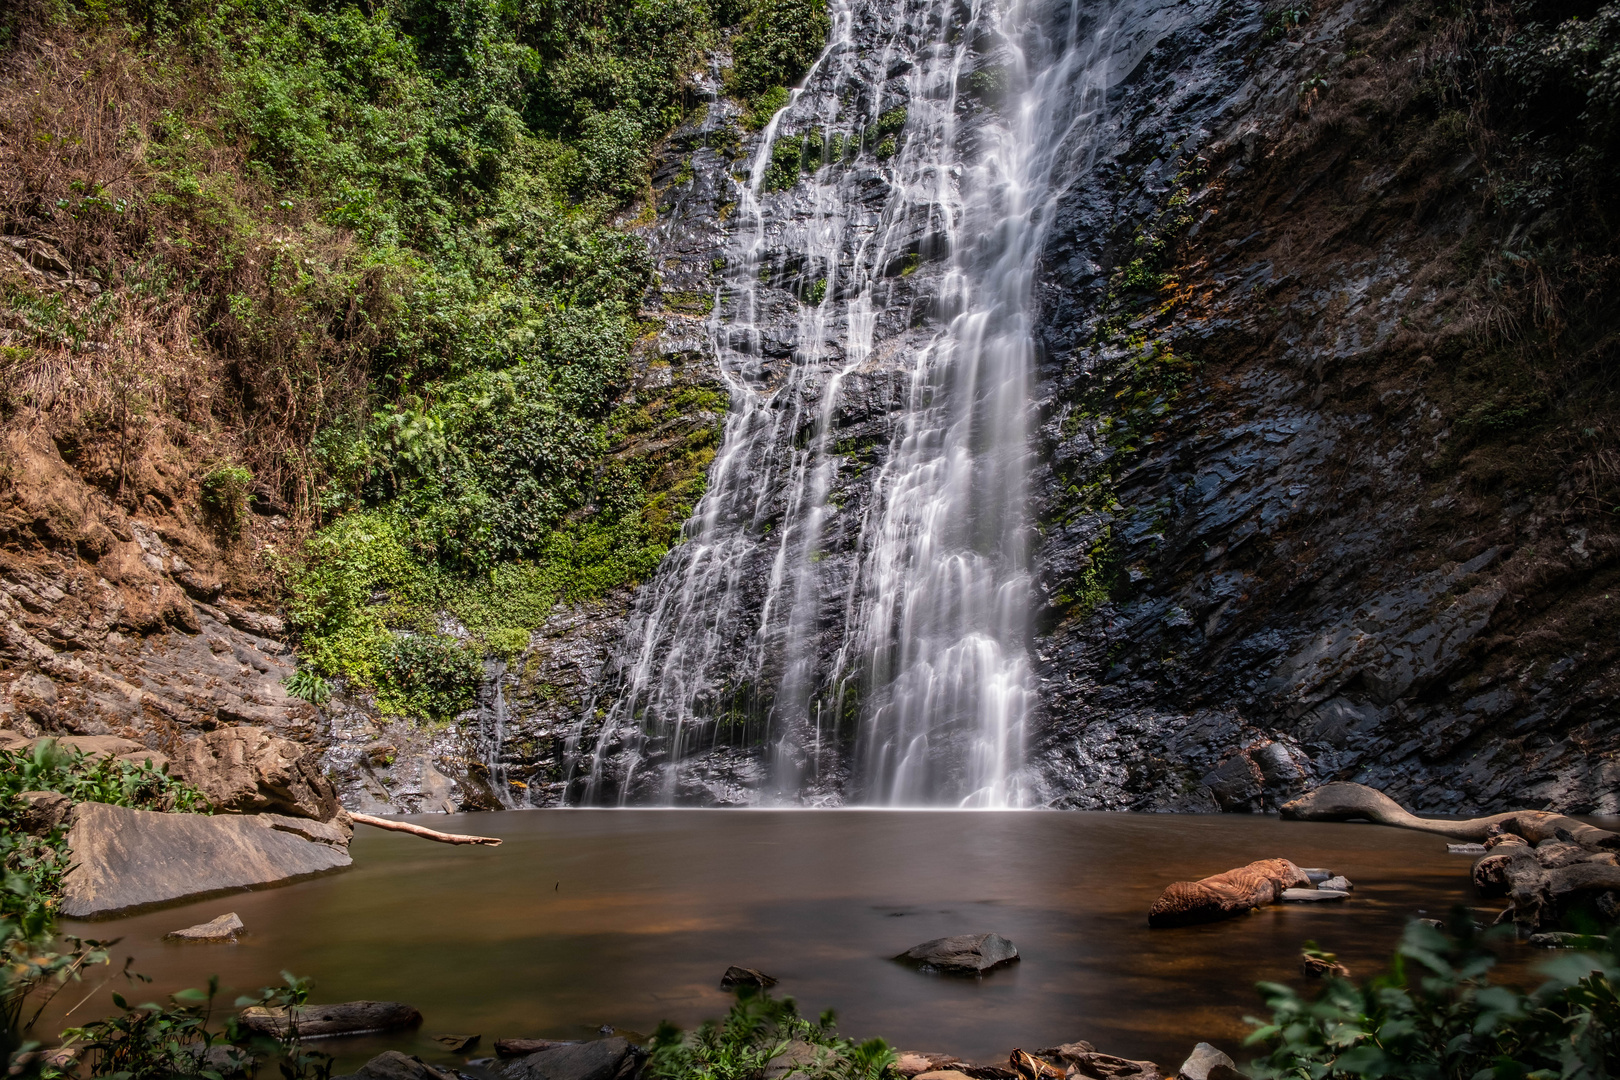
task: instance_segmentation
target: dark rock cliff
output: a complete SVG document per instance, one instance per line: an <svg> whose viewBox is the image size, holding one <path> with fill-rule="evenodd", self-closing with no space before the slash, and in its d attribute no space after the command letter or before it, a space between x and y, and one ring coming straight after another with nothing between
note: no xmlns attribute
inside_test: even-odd
<svg viewBox="0 0 1620 1080"><path fill-rule="evenodd" d="M1480 195L1483 168L1465 140L1441 138L1411 72L1433 62L1419 5L1352 3L1318 10L1298 31L1279 36L1265 9L1238 4L1166 41L1121 90L1119 140L1108 161L1073 192L1048 256L1042 563L1047 629L1039 644L1045 716L1040 748L1054 805L1093 808L1267 810L1308 783L1344 778L1372 785L1419 809L1456 812L1530 807L1616 812L1614 527L1576 476L1590 466L1557 451L1556 419L1528 432L1478 420L1511 386L1513 365L1483 316L1477 250L1509 245L1513 221L1490 220ZM1163 287L1107 345L1097 329L1111 270L1130 260L1133 239L1165 224L1167 207L1185 229ZM1140 359L1155 343L1189 360L1154 383Z"/></svg>

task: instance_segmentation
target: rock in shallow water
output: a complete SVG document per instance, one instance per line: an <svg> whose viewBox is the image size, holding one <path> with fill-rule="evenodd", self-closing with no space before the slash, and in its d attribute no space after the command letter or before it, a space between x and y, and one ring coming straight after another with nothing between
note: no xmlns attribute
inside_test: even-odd
<svg viewBox="0 0 1620 1080"><path fill-rule="evenodd" d="M1212 1070L1219 1066L1224 1066L1229 1069L1235 1069L1235 1062L1230 1057L1207 1042L1199 1042L1179 1070L1178 1076L1184 1080L1209 1080Z"/></svg>
<svg viewBox="0 0 1620 1080"><path fill-rule="evenodd" d="M1341 901L1348 899L1348 893L1339 890L1329 889L1316 889L1293 888L1282 891L1280 898L1283 902L1298 903Z"/></svg>
<svg viewBox="0 0 1620 1080"><path fill-rule="evenodd" d="M335 1078L335 1080L456 1080L457 1073L426 1064L419 1058L396 1051L387 1051L369 1060L356 1073Z"/></svg>
<svg viewBox="0 0 1620 1080"><path fill-rule="evenodd" d="M404 1003L363 1000L336 1004L303 1006L297 1010L296 1019L300 1036L304 1039L403 1029L418 1026L423 1018L416 1009ZM255 1032L276 1037L284 1037L290 1028L287 1008L254 1006L246 1009L239 1015L243 1026Z"/></svg>
<svg viewBox="0 0 1620 1080"><path fill-rule="evenodd" d="M558 1045L514 1060L504 1067L503 1074L512 1080L613 1080L625 1065L632 1063L632 1055L637 1052L625 1038L616 1037L583 1043Z"/></svg>
<svg viewBox="0 0 1620 1080"><path fill-rule="evenodd" d="M236 913L232 912L217 917L207 922L172 932L166 936L171 939L198 941L234 941L237 934L244 930L244 925Z"/></svg>
<svg viewBox="0 0 1620 1080"><path fill-rule="evenodd" d="M100 917L173 900L275 884L346 867L352 862L344 847L313 841L274 827L274 822L260 817L161 813L85 802L76 807L68 839L74 865L65 878L60 913L72 918Z"/></svg>
<svg viewBox="0 0 1620 1080"><path fill-rule="evenodd" d="M994 933L960 935L927 941L893 958L925 968L959 974L980 974L993 968L1019 959L1018 949L1009 940Z"/></svg>
<svg viewBox="0 0 1620 1080"><path fill-rule="evenodd" d="M745 968L733 965L728 967L722 976L720 983L721 988L732 988L748 986L764 989L774 986L778 982L776 978L755 969Z"/></svg>

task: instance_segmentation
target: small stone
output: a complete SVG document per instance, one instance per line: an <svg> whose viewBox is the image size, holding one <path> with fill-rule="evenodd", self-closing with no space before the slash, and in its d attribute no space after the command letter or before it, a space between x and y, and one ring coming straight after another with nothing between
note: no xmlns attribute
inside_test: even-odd
<svg viewBox="0 0 1620 1080"><path fill-rule="evenodd" d="M1317 889L1347 892L1353 890L1353 884L1342 876L1334 876L1317 884Z"/></svg>
<svg viewBox="0 0 1620 1080"><path fill-rule="evenodd" d="M466 1051L478 1042L482 1036L476 1034L470 1035L441 1034L434 1037L434 1041L444 1046L452 1052L459 1053Z"/></svg>
<svg viewBox="0 0 1620 1080"><path fill-rule="evenodd" d="M1345 965L1323 956L1316 956L1306 953L1302 954L1301 971L1306 977L1313 978L1331 977L1350 978L1350 971Z"/></svg>
<svg viewBox="0 0 1620 1080"><path fill-rule="evenodd" d="M1312 868L1302 867L1301 870L1307 877L1312 884L1319 883L1335 876L1335 872L1327 868Z"/></svg>
<svg viewBox="0 0 1620 1080"><path fill-rule="evenodd" d="M758 970L733 965L728 967L722 976L720 983L721 988L732 988L746 986L765 989L777 984L777 979Z"/></svg>
<svg viewBox="0 0 1620 1080"><path fill-rule="evenodd" d="M564 1045L572 1045L572 1041L564 1041L540 1039L517 1038L495 1040L493 1046L497 1055L504 1057L522 1056Z"/></svg>
<svg viewBox="0 0 1620 1080"><path fill-rule="evenodd" d="M1488 849L1482 844L1476 843L1447 844L1447 852L1451 854L1470 855L1475 856L1485 854Z"/></svg>
<svg viewBox="0 0 1620 1080"><path fill-rule="evenodd" d="M194 941L236 941L236 935L246 928L236 913L232 912L217 917L207 922L169 933L167 938Z"/></svg>
<svg viewBox="0 0 1620 1080"><path fill-rule="evenodd" d="M1010 940L993 933L972 935L962 935L932 940L921 944L895 957L898 961L912 963L925 970L977 975L996 967L1019 959L1019 952Z"/></svg>
<svg viewBox="0 0 1620 1080"><path fill-rule="evenodd" d="M1342 901L1348 898L1348 894L1342 891L1323 889L1286 889L1281 894L1280 899L1284 902L1304 903L1309 902Z"/></svg>
<svg viewBox="0 0 1620 1080"><path fill-rule="evenodd" d="M1179 1070L1178 1076L1184 1080L1208 1080L1211 1070L1218 1065L1235 1068L1233 1059L1207 1042L1199 1042Z"/></svg>
<svg viewBox="0 0 1620 1080"><path fill-rule="evenodd" d="M912 1051L900 1051L892 1067L893 1071L905 1077L916 1077L922 1074L946 1069L951 1065L958 1063L960 1059L951 1055L940 1053Z"/></svg>

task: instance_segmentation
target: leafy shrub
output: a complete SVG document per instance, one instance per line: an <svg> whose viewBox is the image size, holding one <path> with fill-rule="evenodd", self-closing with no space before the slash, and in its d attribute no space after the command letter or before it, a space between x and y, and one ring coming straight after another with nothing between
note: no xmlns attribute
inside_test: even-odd
<svg viewBox="0 0 1620 1080"><path fill-rule="evenodd" d="M825 0L760 0L732 41L734 64L729 76L729 88L737 95L756 103L767 91L793 84L810 68L825 46L831 27Z"/></svg>
<svg viewBox="0 0 1620 1080"><path fill-rule="evenodd" d="M765 1074L772 1062L783 1055L793 1041L807 1042L818 1049L814 1062L795 1065L794 1074L817 1080L880 1080L897 1057L881 1038L857 1044L836 1035L833 1012L825 1012L815 1024L799 1015L793 999L778 999L745 988L738 993L738 1001L722 1020L705 1022L696 1031L684 1033L665 1022L654 1033L644 1074L651 1080L689 1080L694 1076L713 1080L751 1080Z"/></svg>
<svg viewBox="0 0 1620 1080"><path fill-rule="evenodd" d="M207 474L202 481L202 503L212 513L221 532L228 537L238 537L247 512L253 479L252 471L239 466L222 466Z"/></svg>
<svg viewBox="0 0 1620 1080"><path fill-rule="evenodd" d="M477 651L453 638L430 634L393 635L382 650L378 684L378 704L385 714L425 717L431 720L449 720L472 705L482 674L482 665Z"/></svg>
<svg viewBox="0 0 1620 1080"><path fill-rule="evenodd" d="M1446 933L1419 919L1410 923L1389 972L1359 987L1343 979L1328 979L1315 1002L1307 1002L1289 987L1264 982L1259 988L1274 1016L1250 1035L1249 1043L1265 1045L1270 1052L1250 1069L1257 1080L1291 1077L1316 1080L1334 1077L1467 1078L1611 1077L1620 1061L1620 1000L1615 993L1620 974L1619 937L1595 938L1599 952L1563 954L1541 966L1549 981L1530 994L1490 983L1489 974L1497 959L1490 946L1511 928L1482 933L1474 928L1471 911L1458 909Z"/></svg>
<svg viewBox="0 0 1620 1080"><path fill-rule="evenodd" d="M331 698L331 688L327 680L307 668L299 667L285 681L287 693L291 696L317 705L326 703Z"/></svg>
<svg viewBox="0 0 1620 1080"><path fill-rule="evenodd" d="M772 148L771 162L764 177L764 190L769 191L781 190L793 187L799 179L803 158L802 139L798 137L780 137Z"/></svg>

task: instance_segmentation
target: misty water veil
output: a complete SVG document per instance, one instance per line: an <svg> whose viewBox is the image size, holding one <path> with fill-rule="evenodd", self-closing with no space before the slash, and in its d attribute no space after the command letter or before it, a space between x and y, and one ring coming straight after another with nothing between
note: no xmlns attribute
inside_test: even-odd
<svg viewBox="0 0 1620 1080"><path fill-rule="evenodd" d="M1037 695L1028 651L1033 527L1028 502L1036 325L1034 281L1054 203L1090 165L1107 117L1108 92L1182 17L1172 2L854 0L833 6L831 43L787 106L770 118L746 171L736 173L725 272L708 328L733 400L707 490L678 545L638 596L602 692L589 706L569 747L570 800L584 805L677 804L693 789L710 801L764 804L1016 807L1033 802L1025 769L1025 733ZM841 406L854 388L884 396L891 428L885 454L856 480L859 500L841 490Z"/></svg>

